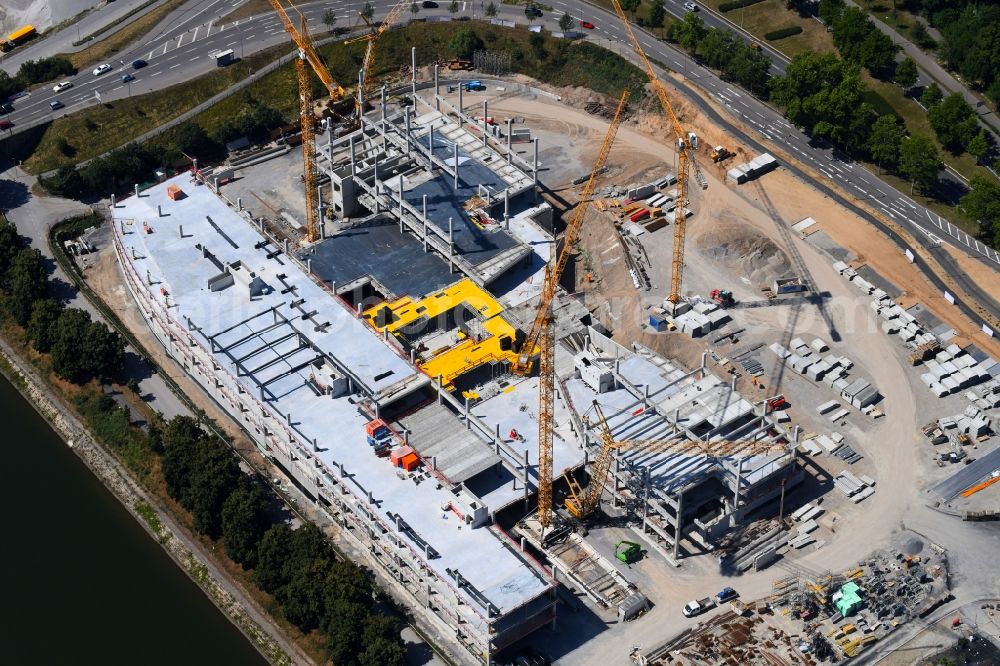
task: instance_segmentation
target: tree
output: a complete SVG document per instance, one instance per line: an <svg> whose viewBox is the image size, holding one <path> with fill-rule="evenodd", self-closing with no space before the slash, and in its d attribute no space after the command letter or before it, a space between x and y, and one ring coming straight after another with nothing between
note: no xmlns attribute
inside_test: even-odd
<svg viewBox="0 0 1000 666"><path fill-rule="evenodd" d="M460 8L457 0L451 0L448 6L449 13L453 14L457 14Z"/></svg>
<svg viewBox="0 0 1000 666"><path fill-rule="evenodd" d="M819 15L822 22L831 28L845 8L844 0L820 0L818 10Z"/></svg>
<svg viewBox="0 0 1000 666"><path fill-rule="evenodd" d="M902 89L907 90L917 83L918 73L915 61L908 57L905 58L896 65L894 76L894 80Z"/></svg>
<svg viewBox="0 0 1000 666"><path fill-rule="evenodd" d="M28 337L35 349L43 354L47 352L52 348L55 325L63 310L62 305L53 299L47 298L35 302L32 306L32 310L27 329Z"/></svg>
<svg viewBox="0 0 1000 666"><path fill-rule="evenodd" d="M498 9L495 3L491 0L485 7L485 12L486 16L490 17L494 17L497 15Z"/></svg>
<svg viewBox="0 0 1000 666"><path fill-rule="evenodd" d="M961 206L969 216L978 221L981 227L983 237L989 240L993 240L994 246L1000 246L996 241L1000 239L1000 183L991 177L976 173L970 181L970 190L961 200Z"/></svg>
<svg viewBox="0 0 1000 666"><path fill-rule="evenodd" d="M89 369L86 362L79 353L79 340L80 332L86 330L91 322L90 314L77 308L66 308L60 315L54 326L50 328L51 356L54 371L62 378L74 382L82 382L88 378L87 374Z"/></svg>
<svg viewBox="0 0 1000 666"><path fill-rule="evenodd" d="M930 35L922 21L918 19L911 28L910 34L914 44L923 49L932 49L937 46L937 42Z"/></svg>
<svg viewBox="0 0 1000 666"><path fill-rule="evenodd" d="M980 128L980 130L966 145L966 150L977 159L977 163L983 163L991 148L988 136L984 128Z"/></svg>
<svg viewBox="0 0 1000 666"><path fill-rule="evenodd" d="M235 457L229 449L217 439L206 438L196 450L195 461L196 465L192 471L190 492L186 506L192 513L194 529L214 539L221 535L223 506L230 494L234 492L242 476Z"/></svg>
<svg viewBox="0 0 1000 666"><path fill-rule="evenodd" d="M411 14L412 14L415 18L419 11L420 11L420 7L418 3L416 2L411 2L410 9Z"/></svg>
<svg viewBox="0 0 1000 666"><path fill-rule="evenodd" d="M567 13L564 13L560 18L558 22L560 29L565 33L575 26L575 19Z"/></svg>
<svg viewBox="0 0 1000 666"><path fill-rule="evenodd" d="M620 4L623 10L629 14L634 19L634 13L639 7L641 3L641 0L621 0Z"/></svg>
<svg viewBox="0 0 1000 666"><path fill-rule="evenodd" d="M361 15L366 19L371 20L373 16L374 12L374 8L371 2L365 2L360 12Z"/></svg>
<svg viewBox="0 0 1000 666"><path fill-rule="evenodd" d="M362 650L362 639L364 624L370 613L370 607L361 604L339 601L335 601L332 605L328 605L326 609L326 620L324 632L327 637L326 647L334 664L350 665L355 662Z"/></svg>
<svg viewBox="0 0 1000 666"><path fill-rule="evenodd" d="M654 29L662 28L666 17L666 12L662 2L655 2L649 6L647 18L648 26Z"/></svg>
<svg viewBox="0 0 1000 666"><path fill-rule="evenodd" d="M471 59L475 52L483 49L483 43L473 30L469 27L463 27L456 32L452 37L449 43L450 48L457 58L468 60Z"/></svg>
<svg viewBox="0 0 1000 666"><path fill-rule="evenodd" d="M395 616L372 614L365 619L362 637L363 650L358 657L359 665L364 666L402 666L404 660L405 652L400 636L400 622Z"/></svg>
<svg viewBox="0 0 1000 666"><path fill-rule="evenodd" d="M235 561L247 567L253 567L256 562L257 548L268 526L267 499L259 485L251 482L242 482L225 501L222 508L222 539L228 556Z"/></svg>
<svg viewBox="0 0 1000 666"><path fill-rule="evenodd" d="M335 10L331 9L327 9L324 13L322 17L323 23L327 26L328 30L332 31L337 21L337 16Z"/></svg>
<svg viewBox="0 0 1000 666"><path fill-rule="evenodd" d="M975 112L965 101L961 94L955 93L946 97L942 102L931 107L928 112L928 120L938 138L944 147L954 153L959 154L964 147L977 133L978 125Z"/></svg>
<svg viewBox="0 0 1000 666"><path fill-rule="evenodd" d="M672 34L672 38L682 47L689 51L694 51L698 45L707 35L707 30L701 17L692 12L687 12L680 21L673 25Z"/></svg>
<svg viewBox="0 0 1000 666"><path fill-rule="evenodd" d="M290 556L292 537L292 530L286 523L277 523L269 528L264 534L258 547L256 568L253 573L253 577L258 586L265 591L272 594L289 582L290 578L286 578L286 563Z"/></svg>
<svg viewBox="0 0 1000 666"><path fill-rule="evenodd" d="M277 595L282 604L282 609L286 618L306 634L319 627L325 613L324 596L322 587L316 584L325 574L323 562L317 561L308 564L293 572L289 583L279 590Z"/></svg>
<svg viewBox="0 0 1000 666"><path fill-rule="evenodd" d="M891 170L898 166L900 145L905 132L897 117L890 114L879 116L873 126L871 135L868 142L868 150L880 169L884 167Z"/></svg>
<svg viewBox="0 0 1000 666"><path fill-rule="evenodd" d="M890 37L871 24L872 28L861 44L859 52L859 61L862 66L866 67L873 76L882 79L888 79L893 71L895 64L895 56L900 47L893 43Z"/></svg>
<svg viewBox="0 0 1000 666"><path fill-rule="evenodd" d="M941 164L937 149L932 140L924 135L917 134L901 143L899 158L899 172L911 182L911 194L913 184L926 194L933 190L938 181L938 174Z"/></svg>
<svg viewBox="0 0 1000 666"><path fill-rule="evenodd" d="M920 98L920 104L929 110L937 104L944 98L941 89L937 84L932 82L928 86L924 88Z"/></svg>
<svg viewBox="0 0 1000 666"><path fill-rule="evenodd" d="M326 606L332 607L339 602L354 604L366 607L371 607L373 599L373 585L365 570L352 562L342 560L338 560L331 565L324 583Z"/></svg>
<svg viewBox="0 0 1000 666"><path fill-rule="evenodd" d="M30 320L33 304L45 296L47 288L47 276L41 252L34 248L24 248L17 253L6 275L6 283L7 293L5 303L7 312L22 326L26 326Z"/></svg>
<svg viewBox="0 0 1000 666"><path fill-rule="evenodd" d="M198 448L206 437L197 420L186 416L179 416L168 421L160 436L164 451L162 462L163 475L169 495L185 507L189 503L194 469L198 465L197 454Z"/></svg>
<svg viewBox="0 0 1000 666"><path fill-rule="evenodd" d="M213 161L224 156L224 147L210 137L201 125L193 122L184 122L174 132L174 142L178 150L189 156L200 158L204 162Z"/></svg>
<svg viewBox="0 0 1000 666"><path fill-rule="evenodd" d="M766 97L770 76L769 72L771 65L770 59L764 54L751 48L747 45L741 45L734 53L723 68L724 73L752 93L759 96Z"/></svg>
<svg viewBox="0 0 1000 666"><path fill-rule="evenodd" d="M117 374L121 369L124 359L124 341L118 333L109 329L103 322L91 322L83 333L79 348L79 352L85 363L87 378L107 379Z"/></svg>
<svg viewBox="0 0 1000 666"><path fill-rule="evenodd" d="M0 287L6 284L6 277L16 257L24 245L22 240L16 229L15 225L4 220L0 220Z"/></svg>

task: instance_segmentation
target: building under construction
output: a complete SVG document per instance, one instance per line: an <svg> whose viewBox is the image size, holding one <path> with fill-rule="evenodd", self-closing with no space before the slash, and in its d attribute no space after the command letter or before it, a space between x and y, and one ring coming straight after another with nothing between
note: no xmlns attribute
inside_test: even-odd
<svg viewBox="0 0 1000 666"><path fill-rule="evenodd" d="M413 83L407 106L382 103L361 127L337 138L329 131L317 138L316 163L329 182L321 239L296 247L196 170L173 178L113 205L115 248L129 292L163 347L253 439L263 454L280 466L413 597L410 604L459 640L477 658L489 664L499 651L555 619L557 582L526 547L503 530L530 513L539 482L539 378L512 372L526 330L525 313L533 311L547 263L554 251L551 208L537 196L537 142L530 163L516 154L511 128L490 124L486 107L480 120L448 105L435 85L425 100ZM640 346L627 350L589 326L589 313L577 300L560 292L554 304L556 323L553 470L577 475L600 448L599 426L591 405L599 403L615 439L793 442L760 405L752 404L703 366L688 371ZM622 447L608 474L612 507L633 514L635 530L669 560L678 561L682 538L707 541L801 475L787 449L733 456Z"/></svg>

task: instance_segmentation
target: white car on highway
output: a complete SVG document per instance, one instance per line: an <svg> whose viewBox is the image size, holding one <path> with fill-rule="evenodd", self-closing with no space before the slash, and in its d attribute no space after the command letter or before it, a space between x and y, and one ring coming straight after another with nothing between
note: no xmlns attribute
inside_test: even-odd
<svg viewBox="0 0 1000 666"><path fill-rule="evenodd" d="M688 11L695 12L699 11L699 7L693 2L684 2L684 6Z"/></svg>
<svg viewBox="0 0 1000 666"><path fill-rule="evenodd" d="M58 83L53 87L53 91L58 93L73 86L73 83L70 81L63 81Z"/></svg>
<svg viewBox="0 0 1000 666"><path fill-rule="evenodd" d="M105 63L95 68L92 72L94 76L98 76L108 72L112 70L112 65Z"/></svg>

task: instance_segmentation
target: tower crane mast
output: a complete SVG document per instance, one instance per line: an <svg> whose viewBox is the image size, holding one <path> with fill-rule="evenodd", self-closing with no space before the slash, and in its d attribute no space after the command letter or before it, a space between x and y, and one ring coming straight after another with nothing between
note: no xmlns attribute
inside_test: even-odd
<svg viewBox="0 0 1000 666"><path fill-rule="evenodd" d="M359 41L368 41L360 72L357 96L355 103L359 121L364 109L369 77L375 59L377 43L382 34L399 18L403 11L409 4L407 0L399 0L389 11L381 23L376 25L363 13L359 13L371 30L370 34L364 35L347 40L345 43L351 43Z"/></svg>
<svg viewBox="0 0 1000 666"><path fill-rule="evenodd" d="M680 302L683 271L685 235L685 219L684 208L687 203L689 176L688 172L689 162L694 156L688 153L697 148L697 136L693 133L687 133L681 125L661 83L633 31L627 17L618 0L611 0L614 9L623 24L627 37L640 61L647 76L673 129L677 147L678 170L677 175L677 187L678 195L676 201L670 291L667 301L675 305Z"/></svg>
<svg viewBox="0 0 1000 666"><path fill-rule="evenodd" d="M312 110L312 89L309 71L310 66L328 91L331 101L337 101L343 98L344 90L332 77L316 51L308 32L305 16L296 8L292 6L299 15L300 24L297 28L282 4L283 0L268 0L278 15L283 26L299 49L299 57L296 61L296 72L299 89L299 104L304 166L303 177L305 193L307 237L307 242L313 242L319 239L318 199L315 183L315 149L314 138L315 120Z"/></svg>
<svg viewBox="0 0 1000 666"><path fill-rule="evenodd" d="M552 524L552 462L554 399L554 338L552 304L556 289L586 215L595 181L609 154L622 118L623 111L630 95L627 89L622 94L619 103L573 217L566 227L562 251L554 262L555 248L546 267L540 302L532 326L519 351L519 356L514 366L515 373L525 375L530 374L533 364L532 360L535 347L540 347L539 378L539 419L538 520L544 528Z"/></svg>

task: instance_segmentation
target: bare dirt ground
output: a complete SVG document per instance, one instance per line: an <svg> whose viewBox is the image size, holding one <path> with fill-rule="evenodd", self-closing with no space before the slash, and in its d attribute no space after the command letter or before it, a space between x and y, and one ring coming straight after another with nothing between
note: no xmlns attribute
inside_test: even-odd
<svg viewBox="0 0 1000 666"><path fill-rule="evenodd" d="M898 348L878 328L865 299L833 270L830 258L800 239L794 240L819 289L829 293L827 310L842 342L838 350L849 355L886 394L882 407L888 416L877 422L860 420L849 428L866 456L865 471L878 479L877 492L860 507L847 502L837 502L838 525L826 535L826 546L793 556L798 565L818 572L846 568L877 546L884 545L921 503L915 481L918 477L915 427L919 418ZM736 187L724 182L724 167L701 162L710 184L705 192L695 185L689 193L694 214L687 227L684 295L702 294L715 287L731 288L739 299L760 299L759 285L788 272L791 265L782 237L750 186ZM677 334L653 334L645 325L646 307L663 299L668 285L673 225L642 237L652 263L654 290L647 292L635 290L609 215L592 210L581 236L577 286L589 308L612 329L620 343L640 342L690 366L697 364L708 343ZM902 289L907 300L919 301L969 339L1000 355L1000 350L941 297L892 244L861 219L840 208L808 185L781 170L765 176L762 184L786 225L813 216L827 234ZM693 623L680 617L676 609L686 601L731 583L748 599L768 595L773 578L788 574L780 570L744 575L736 582L720 574L714 557L687 558L682 568L673 570L661 563L644 560L633 566L630 574L657 604L643 621L609 629L613 634L580 647L577 639L566 658L575 663L618 663L626 645L649 644ZM573 127L573 146L563 146L563 160L572 161L577 176L586 174L608 127L608 121L582 112L581 98L568 95L569 105L538 97L528 100L516 97L490 102L491 113L525 118L527 124L555 131L562 127ZM665 136L663 124L638 115L623 124L609 158L610 171L599 183L623 185L647 182L674 163L672 148L647 135ZM760 309L740 312L741 322L759 339L780 340L792 320L789 309ZM832 340L831 328L812 308L801 308L793 334ZM696 114L681 110L706 146L727 141L716 129L703 126ZM629 537L625 529L610 527L592 531L596 540L613 544L615 539ZM562 196L575 203L579 189L560 182ZM793 416L809 428L805 404Z"/></svg>

